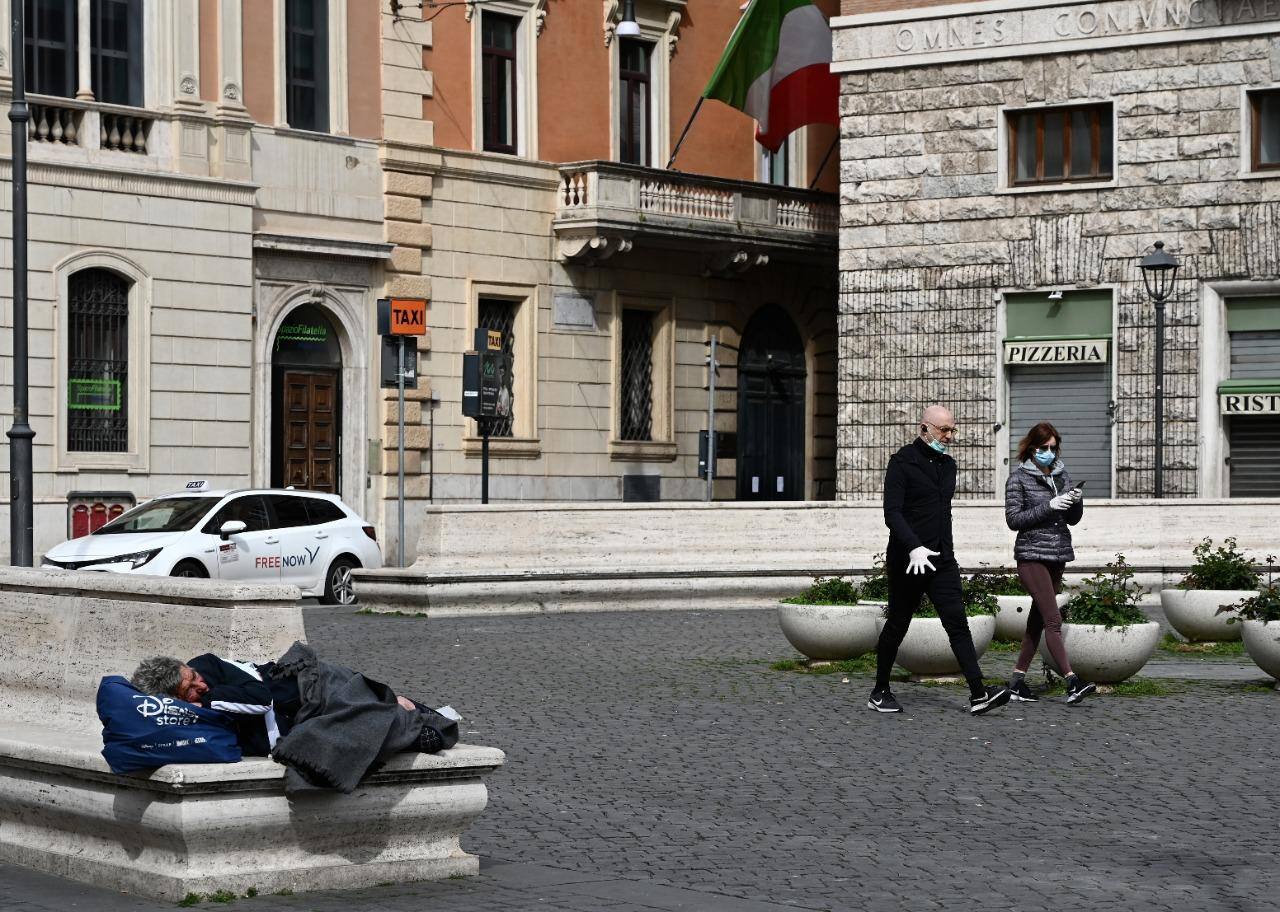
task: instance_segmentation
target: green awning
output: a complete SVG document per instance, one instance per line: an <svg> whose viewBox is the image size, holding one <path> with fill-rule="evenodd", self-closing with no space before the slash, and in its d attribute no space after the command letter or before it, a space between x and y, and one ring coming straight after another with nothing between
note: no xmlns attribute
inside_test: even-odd
<svg viewBox="0 0 1280 912"><path fill-rule="evenodd" d="M1222 381L1218 386L1218 394L1280 394L1280 378L1276 379L1253 379L1231 380Z"/></svg>

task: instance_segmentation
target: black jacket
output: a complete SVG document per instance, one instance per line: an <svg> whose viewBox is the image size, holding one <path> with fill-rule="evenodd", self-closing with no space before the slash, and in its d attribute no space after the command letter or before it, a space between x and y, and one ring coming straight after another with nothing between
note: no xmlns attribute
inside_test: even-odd
<svg viewBox="0 0 1280 912"><path fill-rule="evenodd" d="M269 676L274 663L256 667L264 680L260 680L238 665L224 660L213 654L202 654L185 663L201 675L210 689L201 697L201 706L233 714L236 726L237 740L246 756L268 756L271 748L268 726L268 714L282 736L289 731L300 704L295 680L274 680Z"/></svg>
<svg viewBox="0 0 1280 912"><path fill-rule="evenodd" d="M957 473L956 463L950 456L938 453L918 438L912 443L903 447L890 458L885 478L883 503L885 522L890 531L886 562L892 568L906 563L910 551L922 545L938 552L945 558L953 557L951 501L956 489Z"/></svg>

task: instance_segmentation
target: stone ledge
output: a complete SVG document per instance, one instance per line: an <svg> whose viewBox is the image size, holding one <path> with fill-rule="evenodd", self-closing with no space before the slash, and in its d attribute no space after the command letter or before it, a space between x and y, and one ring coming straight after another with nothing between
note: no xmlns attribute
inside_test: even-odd
<svg viewBox="0 0 1280 912"><path fill-rule="evenodd" d="M69 597L106 598L117 601L160 602L172 604L191 604L209 607L260 608L295 607L301 599L300 589L292 585L261 583L232 583L209 580L195 580L155 576L114 574L106 572L49 570L6 567L0 569L0 590Z"/></svg>

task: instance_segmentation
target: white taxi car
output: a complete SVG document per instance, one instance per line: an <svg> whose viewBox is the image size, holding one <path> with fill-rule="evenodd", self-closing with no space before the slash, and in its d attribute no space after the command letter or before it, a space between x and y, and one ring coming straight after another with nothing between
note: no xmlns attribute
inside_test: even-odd
<svg viewBox="0 0 1280 912"><path fill-rule="evenodd" d="M318 596L331 603L350 605L356 601L350 573L355 568L379 569L383 563L375 531L336 496L316 492L281 489L209 491L205 482L195 481L180 493L161 496L135 507L90 534L58 545L43 556L42 567L47 568L294 584L307 596Z"/></svg>

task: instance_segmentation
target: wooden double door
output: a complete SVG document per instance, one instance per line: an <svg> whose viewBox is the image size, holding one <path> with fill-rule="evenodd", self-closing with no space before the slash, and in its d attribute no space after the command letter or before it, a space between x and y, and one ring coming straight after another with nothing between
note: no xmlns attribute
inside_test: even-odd
<svg viewBox="0 0 1280 912"><path fill-rule="evenodd" d="M299 370L281 369L278 428L280 438L276 449L281 469L280 485L329 493L338 494L339 462L339 380L337 371L323 370Z"/></svg>

